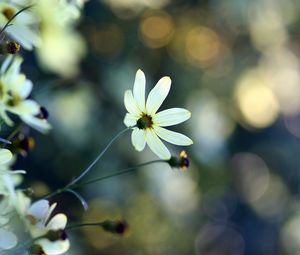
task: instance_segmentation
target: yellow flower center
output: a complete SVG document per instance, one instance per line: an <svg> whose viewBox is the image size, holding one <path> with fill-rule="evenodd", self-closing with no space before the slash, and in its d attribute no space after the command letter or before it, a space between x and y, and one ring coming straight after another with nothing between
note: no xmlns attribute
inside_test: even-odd
<svg viewBox="0 0 300 255"><path fill-rule="evenodd" d="M9 93L11 97L9 100L8 98L7 105L13 107L18 105L22 100L22 99L21 97L17 95L13 95L10 93Z"/></svg>
<svg viewBox="0 0 300 255"><path fill-rule="evenodd" d="M152 118L150 115L144 114L140 117L142 118L139 118L137 122L137 126L139 129L143 129L152 128L153 123Z"/></svg>
<svg viewBox="0 0 300 255"><path fill-rule="evenodd" d="M27 220L31 223L30 224L34 225L37 224L38 220L36 219L37 218L32 215L28 214L29 215L26 215Z"/></svg>
<svg viewBox="0 0 300 255"><path fill-rule="evenodd" d="M2 10L2 14L9 20L16 14L15 10L9 7L7 7Z"/></svg>

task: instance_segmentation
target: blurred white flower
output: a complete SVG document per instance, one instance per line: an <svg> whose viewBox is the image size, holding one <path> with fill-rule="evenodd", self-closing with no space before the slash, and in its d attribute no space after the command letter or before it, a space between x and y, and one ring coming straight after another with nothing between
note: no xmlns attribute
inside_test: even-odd
<svg viewBox="0 0 300 255"><path fill-rule="evenodd" d="M22 45L26 49L31 51L34 47L39 46L41 41L39 36L38 27L39 19L31 9L32 8L28 8L16 16L12 21L10 26L6 27L5 32L12 38ZM9 2L2 2L0 5L0 28L2 29L13 16L23 8L15 3Z"/></svg>
<svg viewBox="0 0 300 255"><path fill-rule="evenodd" d="M145 99L145 88L146 82L144 73L139 69L136 74L133 91L129 90L126 91L124 97L124 103L128 112L125 117L124 122L127 127L133 127L132 137L132 143L137 151L142 151L147 143L151 150L159 157L163 159L168 159L172 156L169 151L159 138L160 138L172 144L185 146L193 144L192 140L183 134L168 130L162 127L175 125L183 122L190 118L191 114L188 110L181 108L171 108L157 113L157 111L167 96L171 86L171 79L168 77L161 78L156 85L150 92L146 102Z"/></svg>
<svg viewBox="0 0 300 255"><path fill-rule="evenodd" d="M83 38L80 35L74 28L80 15L79 9L65 0L47 0L39 1L35 0L35 10L40 18L41 47L37 49L37 55L40 62L45 69L52 71L60 75L68 77L75 75L78 71L78 63L85 53L85 46Z"/></svg>
<svg viewBox="0 0 300 255"><path fill-rule="evenodd" d="M64 231L67 223L67 216L61 213L57 214L50 219L52 213L56 206L56 202L50 206L48 200L40 200L35 202L26 210L25 215L27 221L27 225L30 232L33 238L44 236L43 238L40 238L34 243L40 246L44 254L52 255L61 254L65 252L69 249L70 244Z"/></svg>
<svg viewBox="0 0 300 255"><path fill-rule="evenodd" d="M23 60L21 57L17 56L16 57L8 56L2 64L0 71L0 115L3 119L8 125L13 125L12 121L9 117L6 112L10 112L17 115L26 123L36 129L40 131L45 132L49 131L51 128L50 124L48 123L46 119L42 119L38 117L41 107L33 100L28 98L31 92L33 85L31 81L27 79L23 73L20 73L20 66Z"/></svg>

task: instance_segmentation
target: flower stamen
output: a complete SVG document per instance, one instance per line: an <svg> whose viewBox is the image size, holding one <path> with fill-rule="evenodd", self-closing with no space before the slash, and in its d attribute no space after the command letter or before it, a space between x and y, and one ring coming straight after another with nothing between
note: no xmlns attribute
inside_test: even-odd
<svg viewBox="0 0 300 255"><path fill-rule="evenodd" d="M143 113L142 117L137 120L137 126L139 129L143 129L152 128L153 124L152 117L150 115L144 114Z"/></svg>

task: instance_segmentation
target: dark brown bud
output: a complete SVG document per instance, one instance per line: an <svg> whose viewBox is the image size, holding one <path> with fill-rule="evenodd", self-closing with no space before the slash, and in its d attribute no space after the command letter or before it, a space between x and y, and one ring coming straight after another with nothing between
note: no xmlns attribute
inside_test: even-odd
<svg viewBox="0 0 300 255"><path fill-rule="evenodd" d="M190 164L190 162L187 154L186 151L182 150L179 156L179 157L174 156L169 159L168 162L171 167L180 168L182 171L186 171L188 168Z"/></svg>
<svg viewBox="0 0 300 255"><path fill-rule="evenodd" d="M67 239L67 234L65 230L50 230L45 236L45 238L49 239L51 241L56 241L60 240L63 241Z"/></svg>
<svg viewBox="0 0 300 255"><path fill-rule="evenodd" d="M26 132L21 131L18 135L13 141L11 145L8 146L8 147L12 152L17 153L18 153L24 157L26 157L30 151L34 148L35 144L34 138L30 136L29 136L28 132L24 131Z"/></svg>
<svg viewBox="0 0 300 255"><path fill-rule="evenodd" d="M128 232L129 227L126 221L122 220L113 221L107 220L101 224L101 225L105 231L107 231L116 234L123 235Z"/></svg>
<svg viewBox="0 0 300 255"><path fill-rule="evenodd" d="M10 54L15 54L19 52L20 48L20 44L19 44L15 42L8 42L7 45L7 52Z"/></svg>
<svg viewBox="0 0 300 255"><path fill-rule="evenodd" d="M9 42L7 42L3 44L0 44L0 54L6 55L7 54L14 54L18 53L21 47L17 42L11 41Z"/></svg>

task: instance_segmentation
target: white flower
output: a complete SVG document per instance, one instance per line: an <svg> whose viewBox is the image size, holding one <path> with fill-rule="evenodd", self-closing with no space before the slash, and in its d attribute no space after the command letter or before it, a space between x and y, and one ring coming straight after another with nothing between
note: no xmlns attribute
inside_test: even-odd
<svg viewBox="0 0 300 255"><path fill-rule="evenodd" d="M49 131L51 127L45 119L41 119L37 116L40 112L40 106L33 100L28 98L32 90L33 85L31 81L27 79L23 73L20 73L20 67L23 60L21 57L17 56L16 57L8 56L2 64L0 71L0 115L3 119L9 126L14 124L8 116L6 112L10 112L19 116L24 122L40 131L45 132Z"/></svg>
<svg viewBox="0 0 300 255"><path fill-rule="evenodd" d="M8 34L25 48L31 50L34 46L38 46L40 43L40 39L38 31L38 23L39 21L37 17L30 9L25 10L15 17L11 23L12 25L8 26L4 31ZM11 3L0 3L0 28L3 28L10 19L18 12L22 9L19 5Z"/></svg>
<svg viewBox="0 0 300 255"><path fill-rule="evenodd" d="M36 0L34 1L36 13L39 15L41 24L41 46L37 50L38 60L45 69L52 71L60 75L68 77L72 76L78 73L78 66L80 59L85 55L85 44L83 39L79 33L74 28L80 15L80 11L77 7L65 0Z"/></svg>
<svg viewBox="0 0 300 255"><path fill-rule="evenodd" d="M70 244L64 231L67 223L67 216L61 213L57 214L50 219L51 214L56 206L56 202L50 206L48 200L39 200L31 205L27 210L25 216L26 217L29 230L33 238L41 236L45 236L45 237L38 239L35 243L40 246L44 253L48 255L52 255L61 254L65 252L69 249ZM51 240L47 239L47 234L51 235Z"/></svg>
<svg viewBox="0 0 300 255"><path fill-rule="evenodd" d="M128 112L125 117L124 122L127 127L133 127L132 137L132 143L137 151L142 151L147 143L151 150L159 157L163 159L168 159L172 156L169 151L159 138L160 138L172 144L185 146L190 145L193 143L191 139L184 135L173 131L168 130L162 127L175 125L185 121L190 118L191 114L188 110L181 108L171 108L157 113L157 111L167 96L171 86L171 79L168 77L161 78L156 85L150 92L146 102L145 99L145 86L146 82L144 73L139 69L136 74L133 91L129 90L125 91L124 100L125 106Z"/></svg>

